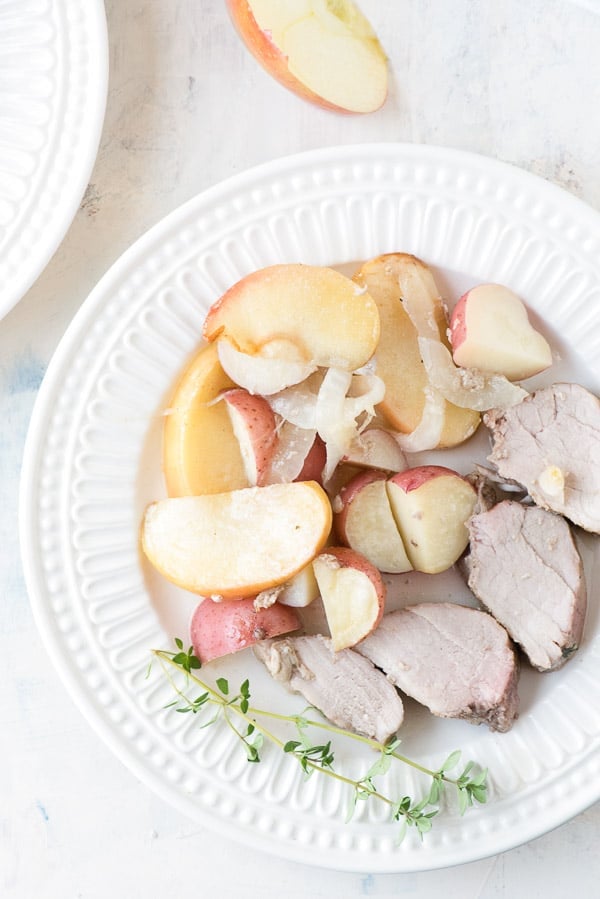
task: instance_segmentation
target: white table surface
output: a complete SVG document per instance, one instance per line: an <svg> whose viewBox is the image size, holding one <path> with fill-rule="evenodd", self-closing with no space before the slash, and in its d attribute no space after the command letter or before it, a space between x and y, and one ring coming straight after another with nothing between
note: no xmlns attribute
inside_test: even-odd
<svg viewBox="0 0 600 899"><path fill-rule="evenodd" d="M289 897L449 897L482 898L598 896L600 811L598 804L546 836L504 854L462 867L407 875L349 874L297 865L217 837L165 805L115 759L73 705L49 661L33 624L20 567L16 522L20 462L31 409L48 361L71 319L97 280L130 243L168 212L203 189L254 164L313 147L369 141L423 142L470 150L514 163L555 182L600 210L600 0L386 0L364 0L361 4L384 42L392 73L390 97L381 112L365 117L344 117L307 105L271 80L247 53L231 27L222 0L106 0L112 78L100 150L85 198L61 247L31 290L0 324L0 673L0 898L5 899L103 899L169 896L261 897L271 892Z"/></svg>

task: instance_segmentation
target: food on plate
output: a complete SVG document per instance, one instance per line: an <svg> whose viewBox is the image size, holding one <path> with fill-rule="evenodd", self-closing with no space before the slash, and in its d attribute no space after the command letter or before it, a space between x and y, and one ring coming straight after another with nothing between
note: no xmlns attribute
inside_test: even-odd
<svg viewBox="0 0 600 899"><path fill-rule="evenodd" d="M311 635L269 640L254 646L254 653L265 665L273 677L294 692L300 693L306 701L317 708L335 725L369 737L383 743L400 728L404 715L402 700L393 685L369 660L351 649L334 650L330 640L321 635Z"/></svg>
<svg viewBox="0 0 600 899"><path fill-rule="evenodd" d="M328 547L313 560L313 570L318 586L331 636L333 649L337 651L353 646L377 627L383 616L385 604L385 588L380 572L361 554L347 547Z"/></svg>
<svg viewBox="0 0 600 899"><path fill-rule="evenodd" d="M390 477L387 483L387 494L409 561L415 570L431 574L440 573L453 565L465 550L468 542L468 532L466 524L474 509L477 498L476 492L471 484L456 472L443 466L425 465L406 470Z"/></svg>
<svg viewBox="0 0 600 899"><path fill-rule="evenodd" d="M413 566L410 562L391 507L387 489L387 472L370 470L361 472L351 479L340 491L334 500L334 526L340 541L363 555L383 573L400 573L412 570Z"/></svg>
<svg viewBox="0 0 600 899"><path fill-rule="evenodd" d="M382 107L387 93L387 63L386 56L370 24L352 0L226 0L234 24L246 46L268 73L297 95L322 107L348 113L369 113Z"/></svg>
<svg viewBox="0 0 600 899"><path fill-rule="evenodd" d="M257 608L253 596L225 602L215 602L209 598L202 599L193 614L190 627L190 637L196 657L203 663L237 652L262 640L279 636L300 629L300 619L294 610L277 602L265 608Z"/></svg>
<svg viewBox="0 0 600 899"><path fill-rule="evenodd" d="M147 508L142 527L142 547L150 562L169 580L194 593L228 598L253 595L287 581L310 562L325 544L331 528L332 514L328 496L316 482L307 481L250 488L216 494L171 498L157 501Z"/></svg>
<svg viewBox="0 0 600 899"><path fill-rule="evenodd" d="M600 533L600 400L582 386L575 384L557 383L536 391L519 404L503 411L491 410L483 418L491 432L493 447L489 460L503 478L514 480L525 487L536 504L565 516L572 522L593 533Z"/></svg>
<svg viewBox="0 0 600 899"><path fill-rule="evenodd" d="M308 606L319 597L319 588L314 574L312 562L310 563L279 588L277 590L277 601L282 604L297 608L303 608Z"/></svg>
<svg viewBox="0 0 600 899"><path fill-rule="evenodd" d="M469 537L468 585L480 602L506 629L514 641L519 644L533 666L542 671L557 669L576 651L581 640L586 610L586 588L583 571L583 565L567 520L545 509L505 500L486 511L472 517L468 523Z"/></svg>
<svg viewBox="0 0 600 899"><path fill-rule="evenodd" d="M408 468L408 463L404 454L391 432L382 427L369 427L358 434L351 443L347 453L342 459L346 463L364 468L381 470L391 472L398 472Z"/></svg>
<svg viewBox="0 0 600 899"><path fill-rule="evenodd" d="M476 412L454 406L435 394L422 361L418 343L419 332L409 313L409 308L416 320L426 321L429 335L440 341L444 341L448 325L445 310L431 272L424 263L412 256L400 253L390 253L365 262L354 276L355 281L367 290L377 305L381 322L381 333L376 352L376 371L385 383L385 396L380 405L382 413L392 426L402 433L411 434L421 425L420 441L413 446L405 444L407 451L457 445L468 439L478 427L480 418Z"/></svg>
<svg viewBox="0 0 600 899"><path fill-rule="evenodd" d="M519 666L512 644L504 628L488 613L452 603L442 602L420 604L391 612L384 616L377 630L356 646L356 650L369 659L404 693L429 708L434 715L449 718L463 718L477 724L485 723L493 730L503 732L509 730L518 714L518 691Z"/></svg>
<svg viewBox="0 0 600 899"><path fill-rule="evenodd" d="M237 386L222 370L215 345L201 348L187 366L176 387L165 416L163 440L163 467L168 494L173 497L208 493L216 493L249 486L239 443L234 433L225 405L216 401L221 393Z"/></svg>
<svg viewBox="0 0 600 899"><path fill-rule="evenodd" d="M270 405L264 397L252 394L242 388L233 388L224 391L221 396L229 415L234 434L238 441L244 465L248 486L263 486L267 481L271 464L278 442L275 417Z"/></svg>
<svg viewBox="0 0 600 899"><path fill-rule="evenodd" d="M364 365L372 356L379 340L380 328L377 306L368 293L347 277L330 268L297 264L279 264L251 273L236 283L210 308L204 324L204 336L208 341L223 340L232 344L236 350L251 357L317 366L337 368L352 372ZM239 380L239 386L248 387Z"/></svg>
<svg viewBox="0 0 600 899"><path fill-rule="evenodd" d="M452 313L450 321L450 338L454 362L459 366L504 375L511 381L526 379L550 367L552 363L552 354L548 342L530 323L526 307L520 298L507 287L497 284L481 284L471 289L460 298Z"/></svg>

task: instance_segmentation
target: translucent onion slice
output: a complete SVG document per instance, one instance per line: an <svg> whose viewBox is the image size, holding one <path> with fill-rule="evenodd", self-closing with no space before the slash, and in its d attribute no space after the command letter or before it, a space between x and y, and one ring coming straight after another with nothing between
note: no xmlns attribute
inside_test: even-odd
<svg viewBox="0 0 600 899"><path fill-rule="evenodd" d="M355 374L352 378L345 405L348 414L355 419L366 412L370 420L375 414L375 406L383 400L385 393L385 382L375 374Z"/></svg>
<svg viewBox="0 0 600 899"><path fill-rule="evenodd" d="M287 421L299 428L316 430L316 408L318 393L323 379L323 375L319 370L300 383L266 397L273 411Z"/></svg>
<svg viewBox="0 0 600 899"><path fill-rule="evenodd" d="M504 376L495 374L490 375L474 369L460 369L454 363L449 350L440 341L422 337L418 338L420 353L430 382L447 400L455 405L481 412L494 408L503 409L518 404L528 395L524 389L508 381Z"/></svg>
<svg viewBox="0 0 600 899"><path fill-rule="evenodd" d="M425 401L421 420L415 429L408 434L394 433L395 438L402 450L408 453L414 453L434 449L439 445L444 424L445 412L445 400L441 393L433 387L428 386L424 389Z"/></svg>
<svg viewBox="0 0 600 899"><path fill-rule="evenodd" d="M358 431L356 421L346 406L346 394L352 381L352 374L339 368L329 368L326 372L318 395L316 407L316 422L317 430L326 446L326 462L323 474L323 478L326 483L330 479L343 456L347 454L349 448Z"/></svg>
<svg viewBox="0 0 600 899"><path fill-rule="evenodd" d="M238 386L243 387L253 394L268 396L279 392L290 386L305 380L310 374L316 370L317 366L311 362L301 361L291 361L283 359L246 354L238 350L225 338L220 338L217 342L217 349L220 363L225 372Z"/></svg>
<svg viewBox="0 0 600 899"><path fill-rule="evenodd" d="M284 421L279 431L279 438L276 452L271 462L270 468L267 476L266 483L289 483L295 480L302 470L305 460L313 445L316 435L316 429L305 429L297 427L289 421Z"/></svg>
<svg viewBox="0 0 600 899"><path fill-rule="evenodd" d="M406 263L401 268L398 275L399 284L402 295L402 303L419 336L439 340L440 336L440 324L446 316L435 281L431 272L423 265L415 261Z"/></svg>

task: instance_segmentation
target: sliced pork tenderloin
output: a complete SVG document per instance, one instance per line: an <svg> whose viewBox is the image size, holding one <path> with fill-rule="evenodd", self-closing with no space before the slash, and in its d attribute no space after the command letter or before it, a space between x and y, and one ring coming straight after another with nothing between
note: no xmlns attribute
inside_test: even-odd
<svg viewBox="0 0 600 899"><path fill-rule="evenodd" d="M486 612L456 604L443 603L423 603L388 613L374 632L354 648L384 671L388 677L401 691L427 707L435 715L447 718L462 718L477 724L485 723L493 730L503 732L509 730L518 714L518 686L519 669L517 657L506 630Z"/></svg>
<svg viewBox="0 0 600 899"><path fill-rule="evenodd" d="M593 533L600 533L600 400L578 384L558 383L534 392L520 403L505 410L492 410L484 415L484 422L491 431L494 449L488 458L502 477L516 481L525 487L536 504L565 516L572 522Z"/></svg>
<svg viewBox="0 0 600 899"><path fill-rule="evenodd" d="M404 715L402 700L393 685L368 659L350 649L334 652L329 639L319 634L262 641L254 646L254 653L265 665L270 674L294 692L300 693L309 703L317 708L335 725L369 737L383 743L400 728Z"/></svg>
<svg viewBox="0 0 600 899"><path fill-rule="evenodd" d="M553 670L561 666L577 648L581 640L586 610L586 589L582 562L568 523L565 519L547 510L511 501L503 501L487 511L473 516L468 523L470 542L468 585L480 602L507 630L515 642L519 643L533 666L541 671Z"/></svg>

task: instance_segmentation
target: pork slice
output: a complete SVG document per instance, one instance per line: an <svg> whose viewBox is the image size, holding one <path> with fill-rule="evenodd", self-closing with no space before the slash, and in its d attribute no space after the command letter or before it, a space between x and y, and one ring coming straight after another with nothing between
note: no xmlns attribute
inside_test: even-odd
<svg viewBox="0 0 600 899"><path fill-rule="evenodd" d="M390 680L402 691L427 707L435 715L448 718L462 718L478 724L485 723L493 730L504 732L510 729L518 713L518 661L507 631L486 612L452 603L421 603L395 611L384 616L377 630L355 646L357 650L385 672Z"/></svg>
<svg viewBox="0 0 600 899"><path fill-rule="evenodd" d="M576 524L593 533L600 533L600 400L578 384L559 383L534 392L519 404L502 411L492 410L484 415L484 422L492 432L493 450L488 459L503 477L515 480L525 487L536 504L563 515Z"/></svg>
<svg viewBox="0 0 600 899"><path fill-rule="evenodd" d="M582 635L587 603L583 565L569 526L566 520L547 510L510 501L504 501L489 510L474 516L469 520L470 546L468 585L480 602L507 630L515 642L519 643L533 666L542 672L560 667L578 647Z"/></svg>
<svg viewBox="0 0 600 899"><path fill-rule="evenodd" d="M400 728L404 715L402 700L394 686L368 659L350 649L334 652L329 639L318 634L261 641L254 648L254 652L275 679L285 684L291 691L299 693L337 726L369 737L383 743Z"/></svg>

